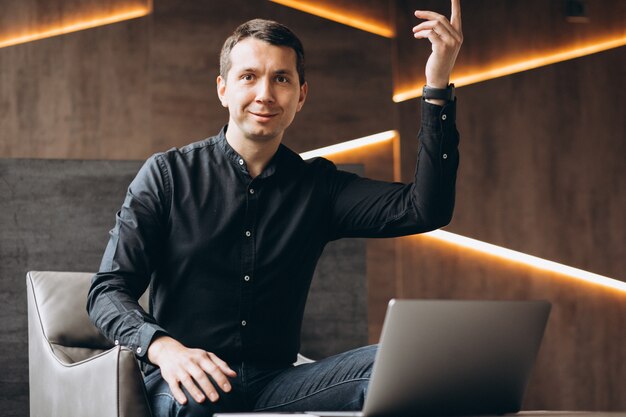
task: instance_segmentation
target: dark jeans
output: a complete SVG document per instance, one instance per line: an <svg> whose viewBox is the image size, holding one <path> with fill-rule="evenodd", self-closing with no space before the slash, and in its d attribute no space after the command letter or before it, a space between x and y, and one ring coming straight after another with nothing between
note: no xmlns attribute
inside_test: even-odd
<svg viewBox="0 0 626 417"><path fill-rule="evenodd" d="M275 411L350 410L362 410L377 346L371 345L346 352L313 363L279 368L243 363L237 365L229 364L238 374L236 378L231 379L232 390L228 393L221 392L219 400L214 403L206 400L202 403L197 403L188 395L187 405L180 405L173 397L166 382L162 379L159 369L144 378L154 417L170 417L179 416L208 417L217 412L258 411L271 412Z"/></svg>

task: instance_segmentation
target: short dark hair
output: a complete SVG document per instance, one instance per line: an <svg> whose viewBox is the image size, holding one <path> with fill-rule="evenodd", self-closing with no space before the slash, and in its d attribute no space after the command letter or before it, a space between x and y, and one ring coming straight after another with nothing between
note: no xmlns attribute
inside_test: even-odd
<svg viewBox="0 0 626 417"><path fill-rule="evenodd" d="M250 37L264 41L272 45L279 46L284 46L292 48L296 54L296 68L298 73L300 85L304 84L305 80L305 67L304 50L301 42L298 38L289 28L284 25L274 21L262 19L253 19L240 25L225 42L222 48L220 56L220 76L225 79L231 66L230 54L235 45L239 42Z"/></svg>

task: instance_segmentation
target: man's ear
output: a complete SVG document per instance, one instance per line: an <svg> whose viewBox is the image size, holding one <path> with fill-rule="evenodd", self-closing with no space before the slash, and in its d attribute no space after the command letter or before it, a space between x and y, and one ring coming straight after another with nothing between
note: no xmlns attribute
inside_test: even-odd
<svg viewBox="0 0 626 417"><path fill-rule="evenodd" d="M304 104L308 91L308 86L307 82L304 82L300 87L300 94L297 109L298 113L301 110Z"/></svg>
<svg viewBox="0 0 626 417"><path fill-rule="evenodd" d="M216 80L218 97L223 107L228 108L228 104L226 98L226 81L222 76L218 76Z"/></svg>

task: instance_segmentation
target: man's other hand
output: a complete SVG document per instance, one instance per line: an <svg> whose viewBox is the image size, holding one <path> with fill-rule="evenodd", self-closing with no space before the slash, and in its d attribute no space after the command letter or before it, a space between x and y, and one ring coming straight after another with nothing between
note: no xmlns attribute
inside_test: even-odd
<svg viewBox="0 0 626 417"><path fill-rule="evenodd" d="M168 336L158 336L150 345L148 349L148 359L154 364L160 367L163 379L167 382L174 397L181 404L185 404L187 399L181 387L181 383L197 403L201 403L207 398L213 402L219 400L219 394L208 377L210 375L223 392L229 392L232 387L227 377L236 377L236 373L222 360L213 353L198 349L189 349L176 340Z"/></svg>

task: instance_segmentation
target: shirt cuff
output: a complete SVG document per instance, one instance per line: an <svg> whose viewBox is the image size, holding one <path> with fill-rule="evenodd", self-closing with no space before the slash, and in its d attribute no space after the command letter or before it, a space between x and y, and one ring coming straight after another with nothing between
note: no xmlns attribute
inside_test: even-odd
<svg viewBox="0 0 626 417"><path fill-rule="evenodd" d="M147 355L148 349L149 346L156 336L163 334L164 335L169 335L164 329L157 325L152 323L144 323L140 328L136 339L136 343L128 346L135 354L138 359L144 362L149 363Z"/></svg>
<svg viewBox="0 0 626 417"><path fill-rule="evenodd" d="M449 102L445 105L441 106L426 102L422 97L421 104L421 124L422 128L433 129L438 132L441 132L450 128L454 127L456 119L456 100Z"/></svg>

